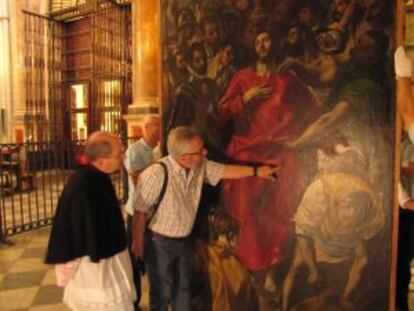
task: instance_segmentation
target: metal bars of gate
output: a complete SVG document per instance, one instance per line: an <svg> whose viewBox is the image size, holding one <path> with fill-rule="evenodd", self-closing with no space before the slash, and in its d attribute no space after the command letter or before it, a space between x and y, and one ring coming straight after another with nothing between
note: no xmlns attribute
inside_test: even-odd
<svg viewBox="0 0 414 311"><path fill-rule="evenodd" d="M24 15L24 36L25 82L24 133L22 138L26 141L39 141L60 140L63 136L63 127L61 79L61 42L60 38L61 30L61 24L48 17L25 11L23 11Z"/></svg>
<svg viewBox="0 0 414 311"><path fill-rule="evenodd" d="M47 141L43 142L29 142L22 144L0 144L0 157L1 161L0 172L0 234L7 236L41 227L50 224L54 215L59 196L68 178L76 168L82 164L81 156L83 152L85 141L76 141L70 144L60 141ZM125 177L122 171L114 173L111 177L118 196L121 202L125 200L126 191L124 187Z"/></svg>
<svg viewBox="0 0 414 311"><path fill-rule="evenodd" d="M103 130L117 134L121 134L124 130L123 125L122 115L127 105L123 96L126 76L126 69L127 63L125 59L126 54L124 49L128 48L124 43L126 40L125 26L126 21L123 17L127 9L113 1L103 0L93 0L93 13L91 17L92 51L91 99L93 104L91 112L91 123L95 130ZM117 191L122 192L121 182Z"/></svg>
<svg viewBox="0 0 414 311"><path fill-rule="evenodd" d="M123 43L125 36L123 29L124 22L122 18L124 8L111 1L95 0L94 5L95 10L91 20L92 32L92 94L94 97L94 110L92 114L92 122L97 129L109 131L115 133L120 133L122 120L121 119L122 106L125 104L121 95L123 92L123 84L125 77L125 69L126 63L124 60L125 56Z"/></svg>
<svg viewBox="0 0 414 311"><path fill-rule="evenodd" d="M70 173L71 169L74 165L72 159L67 157L67 153L70 153L71 146L66 146L56 142L46 141L48 142L29 142L22 144L7 144L0 145L1 155L0 180L0 190L1 196L0 207L0 211L2 218L1 228L4 235L9 235L30 230L50 224L54 213L58 197L62 189L64 183Z"/></svg>
<svg viewBox="0 0 414 311"><path fill-rule="evenodd" d="M67 120L62 97L62 24L48 17L24 11L24 64L26 69L25 84L25 113L23 121L24 125L24 143L0 145L0 236L6 236L40 227L50 223L54 213L58 197L68 176L77 165L77 160L83 149L83 141L68 141L65 131L68 125L63 122ZM92 114L93 130L105 130L115 133L125 132L125 124L121 119L121 114L126 112L127 102L131 97L129 84L131 68L130 54L130 28L125 21L130 21L129 9L106 0L95 0L92 15L92 61L91 98L95 105ZM119 198L126 199L126 189L121 185L126 176L121 173L112 176Z"/></svg>

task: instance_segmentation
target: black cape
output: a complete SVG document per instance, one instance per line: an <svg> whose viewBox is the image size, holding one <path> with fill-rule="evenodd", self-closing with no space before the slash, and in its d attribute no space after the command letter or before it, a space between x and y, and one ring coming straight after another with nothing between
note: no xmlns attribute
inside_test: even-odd
<svg viewBox="0 0 414 311"><path fill-rule="evenodd" d="M115 191L108 175L91 166L85 166L76 171L69 179L59 199L51 231L45 262L50 264L63 263L84 256L90 256L92 262L97 262L101 259L108 258L118 253L126 248L126 238L123 219Z"/></svg>

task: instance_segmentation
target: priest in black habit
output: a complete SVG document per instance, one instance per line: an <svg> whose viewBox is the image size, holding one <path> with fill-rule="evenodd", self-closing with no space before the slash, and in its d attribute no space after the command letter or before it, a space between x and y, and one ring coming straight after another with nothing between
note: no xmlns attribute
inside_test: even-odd
<svg viewBox="0 0 414 311"><path fill-rule="evenodd" d="M88 160L89 164L77 170L69 179L59 199L51 231L45 263L54 264L58 286L64 287L63 301L72 309L77 311L88 310L117 310L134 311L133 302L136 298L132 275L132 268L127 248L124 224L118 200L109 175L119 169L122 162L121 144L116 136L106 132L95 132L89 137L85 149L85 155Z"/></svg>

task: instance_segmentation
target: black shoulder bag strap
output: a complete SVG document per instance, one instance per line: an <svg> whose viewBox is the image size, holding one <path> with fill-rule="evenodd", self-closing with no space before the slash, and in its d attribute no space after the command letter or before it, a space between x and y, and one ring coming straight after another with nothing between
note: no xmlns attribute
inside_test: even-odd
<svg viewBox="0 0 414 311"><path fill-rule="evenodd" d="M160 164L162 167L164 171L164 180L158 199L154 205L152 209L153 209L153 211L147 221L147 225L149 225L154 216L157 212L159 206L161 202L162 201L166 191L168 182L168 172L166 164L160 161L155 163L154 164Z"/></svg>

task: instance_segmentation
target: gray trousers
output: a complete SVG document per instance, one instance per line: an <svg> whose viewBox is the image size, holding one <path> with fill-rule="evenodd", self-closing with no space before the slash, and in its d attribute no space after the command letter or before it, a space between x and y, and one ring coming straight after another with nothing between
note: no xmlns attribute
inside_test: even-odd
<svg viewBox="0 0 414 311"><path fill-rule="evenodd" d="M167 311L170 303L173 311L190 311L189 265L190 251L190 240L188 237L184 238L170 238L162 236L148 230L145 234L144 251L144 260L149 279L150 289L150 311Z"/></svg>

